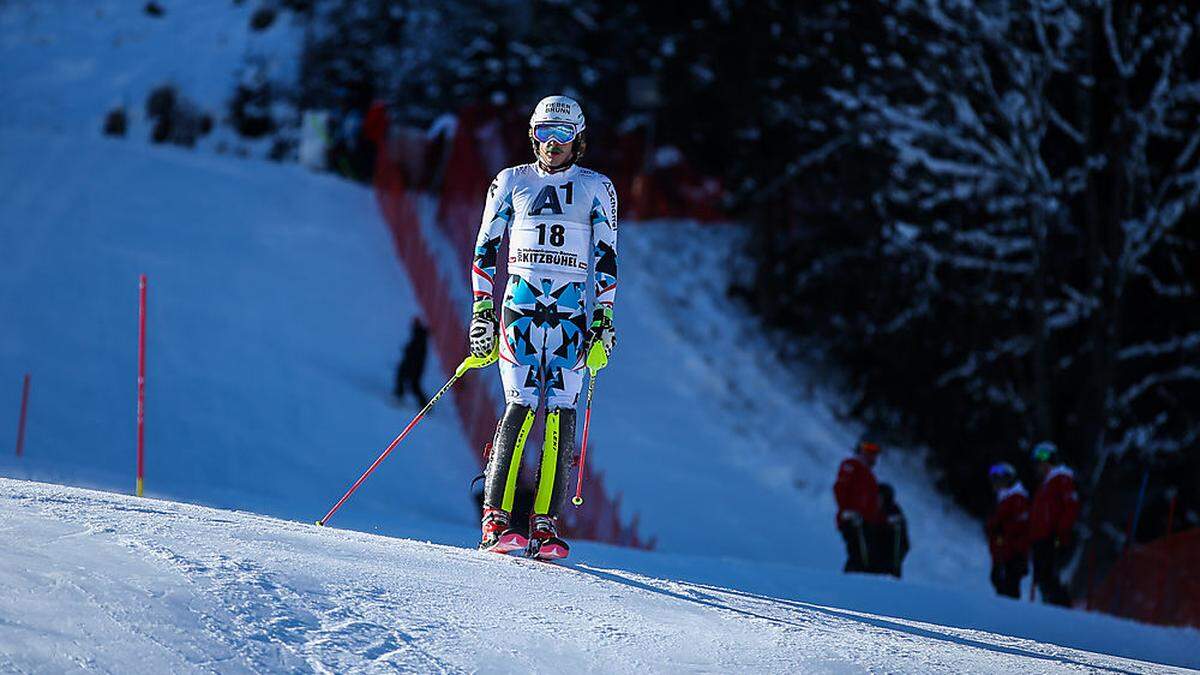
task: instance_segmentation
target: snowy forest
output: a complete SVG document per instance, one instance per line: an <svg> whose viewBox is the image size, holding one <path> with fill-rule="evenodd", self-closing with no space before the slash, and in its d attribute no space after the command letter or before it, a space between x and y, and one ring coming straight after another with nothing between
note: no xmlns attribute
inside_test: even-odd
<svg viewBox="0 0 1200 675"><path fill-rule="evenodd" d="M785 362L820 353L842 369L853 409L885 442L928 446L943 487L976 514L991 504L985 478L988 464L1002 459L1026 468L1028 449L1041 439L1055 440L1078 473L1085 500L1086 537L1114 553L1124 546L1129 515L1143 478L1151 486L1139 538L1162 534L1167 500L1175 494L1194 521L1200 482L1200 400L1197 209L1200 186L1200 12L1187 3L1069 0L838 2L805 6L787 2L407 2L328 0L291 4L323 30L308 32L299 97L303 105L355 108L381 98L407 123L421 124L472 101L524 106L551 89L580 96L596 129L646 129L660 147L677 147L698 170L722 178L724 213L752 230L753 273L728 296L753 308L774 334ZM592 157L603 166L603 142ZM655 96L638 96L648 81Z"/></svg>

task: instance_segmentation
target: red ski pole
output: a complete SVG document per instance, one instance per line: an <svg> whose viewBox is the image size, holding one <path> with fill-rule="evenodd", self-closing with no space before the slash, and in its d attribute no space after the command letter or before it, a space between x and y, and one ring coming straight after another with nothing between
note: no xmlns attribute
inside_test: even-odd
<svg viewBox="0 0 1200 675"><path fill-rule="evenodd" d="M470 369L484 367L496 361L498 357L498 352L494 351L490 357L481 358L470 356L459 365L454 374L436 394L389 445L331 509L321 519L316 521L316 525L323 527L334 514L349 498L424 417L444 394Z"/></svg>
<svg viewBox="0 0 1200 675"><path fill-rule="evenodd" d="M572 499L572 504L579 508L584 502L582 495L585 464L589 430L591 405L595 387L597 369L590 371L589 384L585 407L585 415L582 438L580 457L577 475L577 491Z"/></svg>

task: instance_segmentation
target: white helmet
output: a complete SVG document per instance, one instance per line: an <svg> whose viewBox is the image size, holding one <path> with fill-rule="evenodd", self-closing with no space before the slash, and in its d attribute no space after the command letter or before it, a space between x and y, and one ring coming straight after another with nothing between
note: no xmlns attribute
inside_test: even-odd
<svg viewBox="0 0 1200 675"><path fill-rule="evenodd" d="M535 105L530 120L530 128L540 123L553 122L564 122L574 125L577 133L584 131L586 127L586 121L580 104L570 97L559 95L545 97Z"/></svg>

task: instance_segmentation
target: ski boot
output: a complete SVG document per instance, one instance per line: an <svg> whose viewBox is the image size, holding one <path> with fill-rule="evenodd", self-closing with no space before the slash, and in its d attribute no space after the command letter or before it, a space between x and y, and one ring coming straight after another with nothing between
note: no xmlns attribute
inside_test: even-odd
<svg viewBox="0 0 1200 675"><path fill-rule="evenodd" d="M547 560L565 559L569 554L569 545L557 535L556 519L546 515L531 515L530 519L529 536L525 552L526 557Z"/></svg>
<svg viewBox="0 0 1200 675"><path fill-rule="evenodd" d="M509 527L509 513L501 509L485 508L482 519L482 538L478 548L482 550L504 554L527 547L528 542L526 538Z"/></svg>

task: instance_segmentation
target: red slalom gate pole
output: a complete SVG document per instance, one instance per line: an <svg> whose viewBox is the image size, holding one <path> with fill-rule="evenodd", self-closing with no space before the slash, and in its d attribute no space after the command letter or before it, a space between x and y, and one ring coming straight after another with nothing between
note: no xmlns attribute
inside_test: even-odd
<svg viewBox="0 0 1200 675"><path fill-rule="evenodd" d="M137 455L136 496L143 497L144 479L144 448L145 387L146 327L147 303L147 275L141 274L139 280L139 328L138 351L137 404Z"/></svg>
<svg viewBox="0 0 1200 675"><path fill-rule="evenodd" d="M22 400L20 408L18 430L15 453L17 457L23 456L23 451L28 403L30 388L31 374L25 374L23 381L23 391Z"/></svg>

